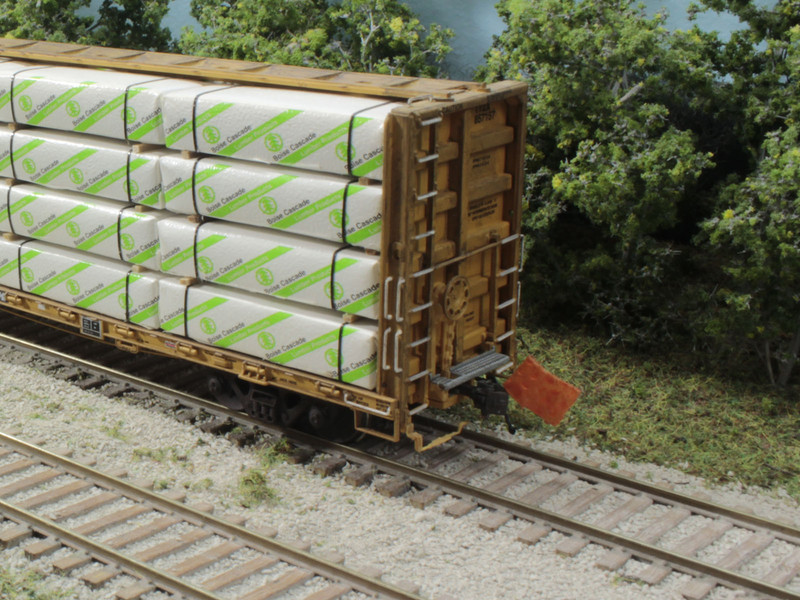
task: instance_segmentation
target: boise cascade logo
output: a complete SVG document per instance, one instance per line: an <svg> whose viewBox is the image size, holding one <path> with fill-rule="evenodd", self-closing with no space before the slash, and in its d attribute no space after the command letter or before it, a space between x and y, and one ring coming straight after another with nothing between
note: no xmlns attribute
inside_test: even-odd
<svg viewBox="0 0 800 600"><path fill-rule="evenodd" d="M259 207L262 213L266 215L270 215L274 214L277 210L277 204L273 197L267 196L263 196L259 201Z"/></svg>
<svg viewBox="0 0 800 600"><path fill-rule="evenodd" d="M270 350L275 347L276 341L274 337L271 333L267 332L263 332L259 334L258 339L259 344L262 348L266 350Z"/></svg>
<svg viewBox="0 0 800 600"><path fill-rule="evenodd" d="M200 199L202 202L207 204L212 202L215 200L216 196L214 189L209 186L202 186L198 191Z"/></svg>
<svg viewBox="0 0 800 600"><path fill-rule="evenodd" d="M201 320L200 325L201 329L205 334L210 335L214 334L216 332L217 328L215 321L211 317L206 317Z"/></svg>
<svg viewBox="0 0 800 600"><path fill-rule="evenodd" d="M29 227L33 225L34 219L31 213L27 211L23 211L20 216L20 219L24 226Z"/></svg>
<svg viewBox="0 0 800 600"><path fill-rule="evenodd" d="M135 196L138 195L139 191L139 186L137 182L135 180L131 179L128 183L128 190L131 196Z"/></svg>
<svg viewBox="0 0 800 600"><path fill-rule="evenodd" d="M80 292L81 289L79 283L73 279L69 279L66 283L66 288L69 293L73 296L77 296Z"/></svg>
<svg viewBox="0 0 800 600"><path fill-rule="evenodd" d="M212 145L217 143L220 139L220 133L218 128L214 126L208 126L203 129L203 137L205 141Z"/></svg>
<svg viewBox="0 0 800 600"><path fill-rule="evenodd" d="M329 217L329 221L335 228L340 228L344 225L349 224L349 217L340 209L335 209L330 212Z"/></svg>
<svg viewBox="0 0 800 600"><path fill-rule="evenodd" d="M81 109L80 104L76 101L72 100L66 104L65 108L68 115L73 118L79 116Z"/></svg>
<svg viewBox="0 0 800 600"><path fill-rule="evenodd" d="M199 270L206 274L211 273L214 269L214 264L212 260L206 256L202 256L197 259L197 265Z"/></svg>
<svg viewBox="0 0 800 600"><path fill-rule="evenodd" d="M269 269L263 268L259 268L256 273L256 278L259 283L264 286L270 286L274 281L273 275Z"/></svg>
<svg viewBox="0 0 800 600"><path fill-rule="evenodd" d="M81 232L80 226L74 221L69 221L66 226L66 230L69 236L73 238L77 238Z"/></svg>
<svg viewBox="0 0 800 600"><path fill-rule="evenodd" d="M126 310L130 309L132 306L132 301L128 295L124 293L119 294L117 299L120 307Z"/></svg>
<svg viewBox="0 0 800 600"><path fill-rule="evenodd" d="M342 162L347 162L350 158L351 162L355 155L355 149L346 142L341 142L336 145L335 151L336 155Z"/></svg>
<svg viewBox="0 0 800 600"><path fill-rule="evenodd" d="M265 136L264 143L266 148L271 152L276 152L280 151L283 147L284 143L281 136L276 133L270 133Z"/></svg>
<svg viewBox="0 0 800 600"><path fill-rule="evenodd" d="M123 109L123 113L122 117L123 117L125 123L129 125L134 123L136 120L136 113L135 109L131 107L127 107L126 109Z"/></svg>
<svg viewBox="0 0 800 600"><path fill-rule="evenodd" d="M338 282L334 282L333 286L329 283L325 284L324 291L327 297L331 298L334 300L340 300L344 295L344 290L342 285Z"/></svg>
<svg viewBox="0 0 800 600"><path fill-rule="evenodd" d="M121 235L120 239L120 243L122 248L127 251L133 250L135 246L135 241L132 235L126 233Z"/></svg>
<svg viewBox="0 0 800 600"><path fill-rule="evenodd" d="M339 354L337 350L332 349L328 349L324 354L325 359L328 364L333 367L338 367L339 359Z"/></svg>
<svg viewBox="0 0 800 600"><path fill-rule="evenodd" d="M22 163L23 169L27 174L33 174L36 170L36 165L34 160L30 158L25 158Z"/></svg>
<svg viewBox="0 0 800 600"><path fill-rule="evenodd" d="M28 283L32 282L34 278L34 274L32 270L28 267L26 267L22 269L21 274L23 280Z"/></svg>
<svg viewBox="0 0 800 600"><path fill-rule="evenodd" d="M25 111L29 111L32 107L32 99L27 95L23 95L25 96L20 97L18 103L21 109Z"/></svg>
<svg viewBox="0 0 800 600"><path fill-rule="evenodd" d="M81 170L77 168L74 168L69 171L69 177L72 182L77 185L81 184L84 180L84 176Z"/></svg>

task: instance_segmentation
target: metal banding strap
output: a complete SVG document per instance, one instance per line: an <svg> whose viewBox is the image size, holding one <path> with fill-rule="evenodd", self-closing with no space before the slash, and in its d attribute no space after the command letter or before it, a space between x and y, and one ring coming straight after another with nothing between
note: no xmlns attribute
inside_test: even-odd
<svg viewBox="0 0 800 600"><path fill-rule="evenodd" d="M125 321L130 323L130 310L131 302L129 294L130 278L133 270L129 270L126 274L125 285L125 295L124 299L125 303Z"/></svg>
<svg viewBox="0 0 800 600"><path fill-rule="evenodd" d="M129 203L133 203L131 187L131 170L130 168L133 149L132 146L127 153L126 162L126 170L125 185L127 198Z"/></svg>
<svg viewBox="0 0 800 600"><path fill-rule="evenodd" d="M19 284L18 289L23 292L22 264L21 260L22 256L22 246L34 240L26 239L19 244L18 249L18 255L17 259L18 267L18 280Z"/></svg>
<svg viewBox="0 0 800 600"><path fill-rule="evenodd" d="M129 142L128 125L128 113L129 91L134 87L157 81L163 80L167 78L160 77L139 82L131 83L125 88L123 104L122 119L124 138L125 142Z"/></svg>
<svg viewBox="0 0 800 600"><path fill-rule="evenodd" d="M12 174L13 179L17 179L16 169L14 159L14 142L16 131L13 131L10 138L9 153L9 158L11 166Z"/></svg>
<svg viewBox="0 0 800 600"><path fill-rule="evenodd" d="M184 321L184 337L188 339L189 338L188 331L188 324L189 320L188 313L188 305L189 291L193 284L192 283L188 283L185 288L184 295L184 305L183 309Z"/></svg>
<svg viewBox="0 0 800 600"><path fill-rule="evenodd" d="M14 96L14 92L15 80L18 74L28 71L46 68L51 65L38 65L40 66L28 67L24 68L17 71L12 74L10 83L9 96L9 100L11 108L12 118L12 123L17 123L17 120L15 112Z"/></svg>
<svg viewBox="0 0 800 600"><path fill-rule="evenodd" d="M12 188L15 186L12 184L8 186L6 197L6 211L10 229L12 234L16 234L13 223L12 219L11 210L11 198Z"/></svg>
<svg viewBox="0 0 800 600"><path fill-rule="evenodd" d="M195 152L198 152L197 133L197 125L196 127L198 103L200 97L209 94L224 90L233 88L239 86L233 85L228 85L217 88L201 92L196 95L193 100L192 115L192 126L193 148Z"/></svg>
<svg viewBox="0 0 800 600"><path fill-rule="evenodd" d="M204 157L201 156L195 159L192 170L192 182L191 186L192 194L192 202L194 214L198 215L200 214L198 209L197 198L196 182L197 174L199 163Z"/></svg>
<svg viewBox="0 0 800 600"><path fill-rule="evenodd" d="M345 323L342 323L339 328L338 337L337 360L337 377L338 381L343 382L342 363L343 336L343 330L345 326Z"/></svg>
<svg viewBox="0 0 800 600"><path fill-rule="evenodd" d="M123 252L122 239L121 228L122 230L122 216L125 210L134 207L134 204L130 203L120 208L118 212L117 219L117 223L116 236L117 240L118 252L120 260L124 262L125 260Z"/></svg>
<svg viewBox="0 0 800 600"><path fill-rule="evenodd" d="M358 181L355 179L348 182L345 187L343 196L342 207L341 232L341 239L343 243L348 243L347 238L347 227L348 203L350 186Z"/></svg>
<svg viewBox="0 0 800 600"><path fill-rule="evenodd" d="M332 310L338 310L336 304L335 283L336 265L338 254L343 250L350 248L350 245L342 245L333 252L332 256L329 283L329 292L331 307Z"/></svg>
<svg viewBox="0 0 800 600"><path fill-rule="evenodd" d="M351 115L348 128L347 151L347 172L350 177L354 177L352 165L353 136L354 124L356 117L360 114L377 108L392 103L392 101L385 101L355 112Z"/></svg>
<svg viewBox="0 0 800 600"><path fill-rule="evenodd" d="M198 243L199 233L201 227L207 221L202 221L198 223L194 233L193 246L193 260L194 264L195 278L199 280L200 278L198 262L197 243Z"/></svg>

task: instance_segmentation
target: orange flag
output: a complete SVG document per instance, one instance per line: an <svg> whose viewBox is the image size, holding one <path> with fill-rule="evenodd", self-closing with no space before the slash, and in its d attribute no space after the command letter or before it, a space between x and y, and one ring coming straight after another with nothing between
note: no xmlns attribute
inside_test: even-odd
<svg viewBox="0 0 800 600"><path fill-rule="evenodd" d="M581 393L579 389L553 375L546 370L532 357L528 356L505 382L504 387L509 394L519 405L532 411L550 425L558 425Z"/></svg>

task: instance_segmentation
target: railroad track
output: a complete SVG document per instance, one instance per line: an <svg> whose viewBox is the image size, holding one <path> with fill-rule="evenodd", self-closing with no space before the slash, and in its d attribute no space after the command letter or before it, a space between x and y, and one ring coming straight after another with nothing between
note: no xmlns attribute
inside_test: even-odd
<svg viewBox="0 0 800 600"><path fill-rule="evenodd" d="M373 439L357 446L343 446L294 432L282 432L297 445L308 450L303 453L320 475L331 476L339 474L355 486L371 483L380 494L407 498L413 505L424 508L447 494L451 499L443 509L456 519L480 508L488 509L480 524L487 530L499 530L513 520L523 522L521 527L507 527L519 540L533 545L554 531L567 535L556 550L566 556L575 555L593 542L608 549L597 565L608 570L624 570L629 561L638 561L641 566L632 577L650 585L657 585L675 570L693 576L680 592L687 598L702 599L718 586L746 590L759 596L800 599L796 576L800 570L800 531L792 525L777 523L657 486L469 431L459 438L431 452L418 456L407 446L391 446ZM160 393L184 405L253 428L262 427L252 419L192 396L159 387ZM129 377L125 385L144 385L137 378L85 363L73 368L88 374L81 381L94 377L114 381ZM430 421L419 424L429 427L431 435L440 435L447 425ZM282 433L275 428L265 427L273 434ZM29 346L29 352L44 353ZM773 557L767 566L765 556Z"/></svg>
<svg viewBox="0 0 800 600"><path fill-rule="evenodd" d="M103 587L120 599L133 600L157 590L179 597L213 600L232 598L239 600L266 600L286 593L308 600L333 600L354 592L386 598L410 599L414 595L348 569L335 562L273 539L277 531L255 532L234 516L213 516L210 506L186 506L181 494L158 494L145 483L123 479L124 473L102 473L85 464L5 434L0 434L0 512L5 520L0 526L0 545L25 544L24 551L32 560L53 554L52 569L63 574L80 569L80 579L89 587Z"/></svg>

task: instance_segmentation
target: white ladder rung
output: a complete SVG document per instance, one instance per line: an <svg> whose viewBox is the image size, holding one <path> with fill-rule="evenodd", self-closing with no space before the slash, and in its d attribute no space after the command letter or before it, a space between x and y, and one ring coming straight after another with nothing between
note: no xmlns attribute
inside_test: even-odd
<svg viewBox="0 0 800 600"><path fill-rule="evenodd" d="M422 164L436 160L439 158L439 153L435 153L423 157L419 157L417 158L417 162L418 164Z"/></svg>
<svg viewBox="0 0 800 600"><path fill-rule="evenodd" d="M435 230L432 230L419 234L414 237L415 240L420 240L431 237L435 235Z"/></svg>
<svg viewBox="0 0 800 600"><path fill-rule="evenodd" d="M433 302L429 302L424 304L423 304L410 309L409 313L415 313L423 311L428 309L433 306Z"/></svg>
<svg viewBox="0 0 800 600"><path fill-rule="evenodd" d="M435 117L421 121L420 126L422 127L426 127L437 124L442 122L443 118L440 116L436 117Z"/></svg>
<svg viewBox="0 0 800 600"><path fill-rule="evenodd" d="M408 348L415 348L429 342L431 340L430 336L426 336L409 344Z"/></svg>
<svg viewBox="0 0 800 600"><path fill-rule="evenodd" d="M424 201L430 198L434 197L438 194L438 190L434 190L418 196L416 198L417 201Z"/></svg>
<svg viewBox="0 0 800 600"><path fill-rule="evenodd" d="M429 374L430 372L429 370L425 370L412 376L407 379L407 382L411 383Z"/></svg>
<svg viewBox="0 0 800 600"><path fill-rule="evenodd" d="M512 298L502 303L497 306L496 310L501 310L516 303L516 298Z"/></svg>

